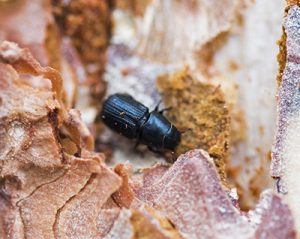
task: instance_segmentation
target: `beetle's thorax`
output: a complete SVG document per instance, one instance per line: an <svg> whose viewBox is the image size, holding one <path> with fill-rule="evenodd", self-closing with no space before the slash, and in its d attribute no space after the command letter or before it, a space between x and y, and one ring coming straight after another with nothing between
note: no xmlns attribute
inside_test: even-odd
<svg viewBox="0 0 300 239"><path fill-rule="evenodd" d="M179 142L180 138L180 134L176 128L161 114L159 112L153 111L149 114L149 116L146 122L142 125L141 130L140 141L145 144L153 148L157 149L161 149L165 148L173 150L177 145Z"/></svg>

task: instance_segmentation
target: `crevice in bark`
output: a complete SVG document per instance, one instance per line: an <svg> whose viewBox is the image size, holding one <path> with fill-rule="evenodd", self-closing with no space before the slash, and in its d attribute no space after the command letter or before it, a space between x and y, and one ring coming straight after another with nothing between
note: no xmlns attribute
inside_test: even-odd
<svg viewBox="0 0 300 239"><path fill-rule="evenodd" d="M54 238L59 238L58 235L58 230L59 217L61 212L69 202L70 202L76 197L83 191L84 191L87 186L91 184L96 177L97 175L96 173L92 173L90 177L83 187L78 191L78 193L69 198L64 204L63 206L58 209L55 215L55 220L52 226L52 230L54 235Z"/></svg>

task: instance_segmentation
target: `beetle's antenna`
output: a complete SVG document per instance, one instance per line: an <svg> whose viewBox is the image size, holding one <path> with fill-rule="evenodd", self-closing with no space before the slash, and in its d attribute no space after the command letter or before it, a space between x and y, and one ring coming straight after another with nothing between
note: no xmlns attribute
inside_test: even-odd
<svg viewBox="0 0 300 239"><path fill-rule="evenodd" d="M193 129L192 128L188 128L186 129L178 131L182 134L183 134L189 131L193 131Z"/></svg>
<svg viewBox="0 0 300 239"><path fill-rule="evenodd" d="M158 111L159 114L163 114L163 113L172 109L174 107L171 106L169 107L168 107Z"/></svg>

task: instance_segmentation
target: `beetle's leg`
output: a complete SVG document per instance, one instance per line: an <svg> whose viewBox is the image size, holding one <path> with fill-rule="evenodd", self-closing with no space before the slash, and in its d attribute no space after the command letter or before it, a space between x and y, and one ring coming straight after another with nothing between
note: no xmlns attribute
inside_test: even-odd
<svg viewBox="0 0 300 239"><path fill-rule="evenodd" d="M137 148L140 144L139 140L137 140L135 144L134 148L136 151Z"/></svg>
<svg viewBox="0 0 300 239"><path fill-rule="evenodd" d="M137 137L136 140L135 146L134 149L138 149L137 148L140 144L141 132L140 132ZM140 130L142 130L143 126L144 125L141 125Z"/></svg>
<svg viewBox="0 0 300 239"><path fill-rule="evenodd" d="M169 107L159 110L159 105L161 104L162 100L159 100L159 101L154 109L154 111L160 113L158 114L162 114L166 111L168 111L172 109L172 107Z"/></svg>
<svg viewBox="0 0 300 239"><path fill-rule="evenodd" d="M159 111L159 105L161 104L162 100L163 99L159 100L159 101L156 106L155 105L154 111Z"/></svg>
<svg viewBox="0 0 300 239"><path fill-rule="evenodd" d="M174 151L171 152L172 162L174 163L177 159Z"/></svg>
<svg viewBox="0 0 300 239"><path fill-rule="evenodd" d="M163 153L161 151L150 146L148 146L148 149L153 152L159 154Z"/></svg>

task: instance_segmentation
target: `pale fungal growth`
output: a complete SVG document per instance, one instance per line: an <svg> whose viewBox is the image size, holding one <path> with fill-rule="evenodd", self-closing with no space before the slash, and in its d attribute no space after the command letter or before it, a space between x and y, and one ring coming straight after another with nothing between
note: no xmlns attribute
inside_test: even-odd
<svg viewBox="0 0 300 239"><path fill-rule="evenodd" d="M284 25L284 32L286 35L286 59L285 66L280 84L278 96L278 116L276 140L273 149L273 156L271 168L271 175L277 179L277 188L278 192L285 194L285 199L288 203L292 211L295 218L297 228L300 228L300 203L299 199L300 193L300 185L298 180L300 168L300 140L299 136L300 128L300 47L300 8L296 4L288 10Z"/></svg>
<svg viewBox="0 0 300 239"><path fill-rule="evenodd" d="M20 57L21 51L19 47L18 47L16 43L4 42L3 43L1 46L1 55L2 59L4 59L8 62L12 62L16 61Z"/></svg>

